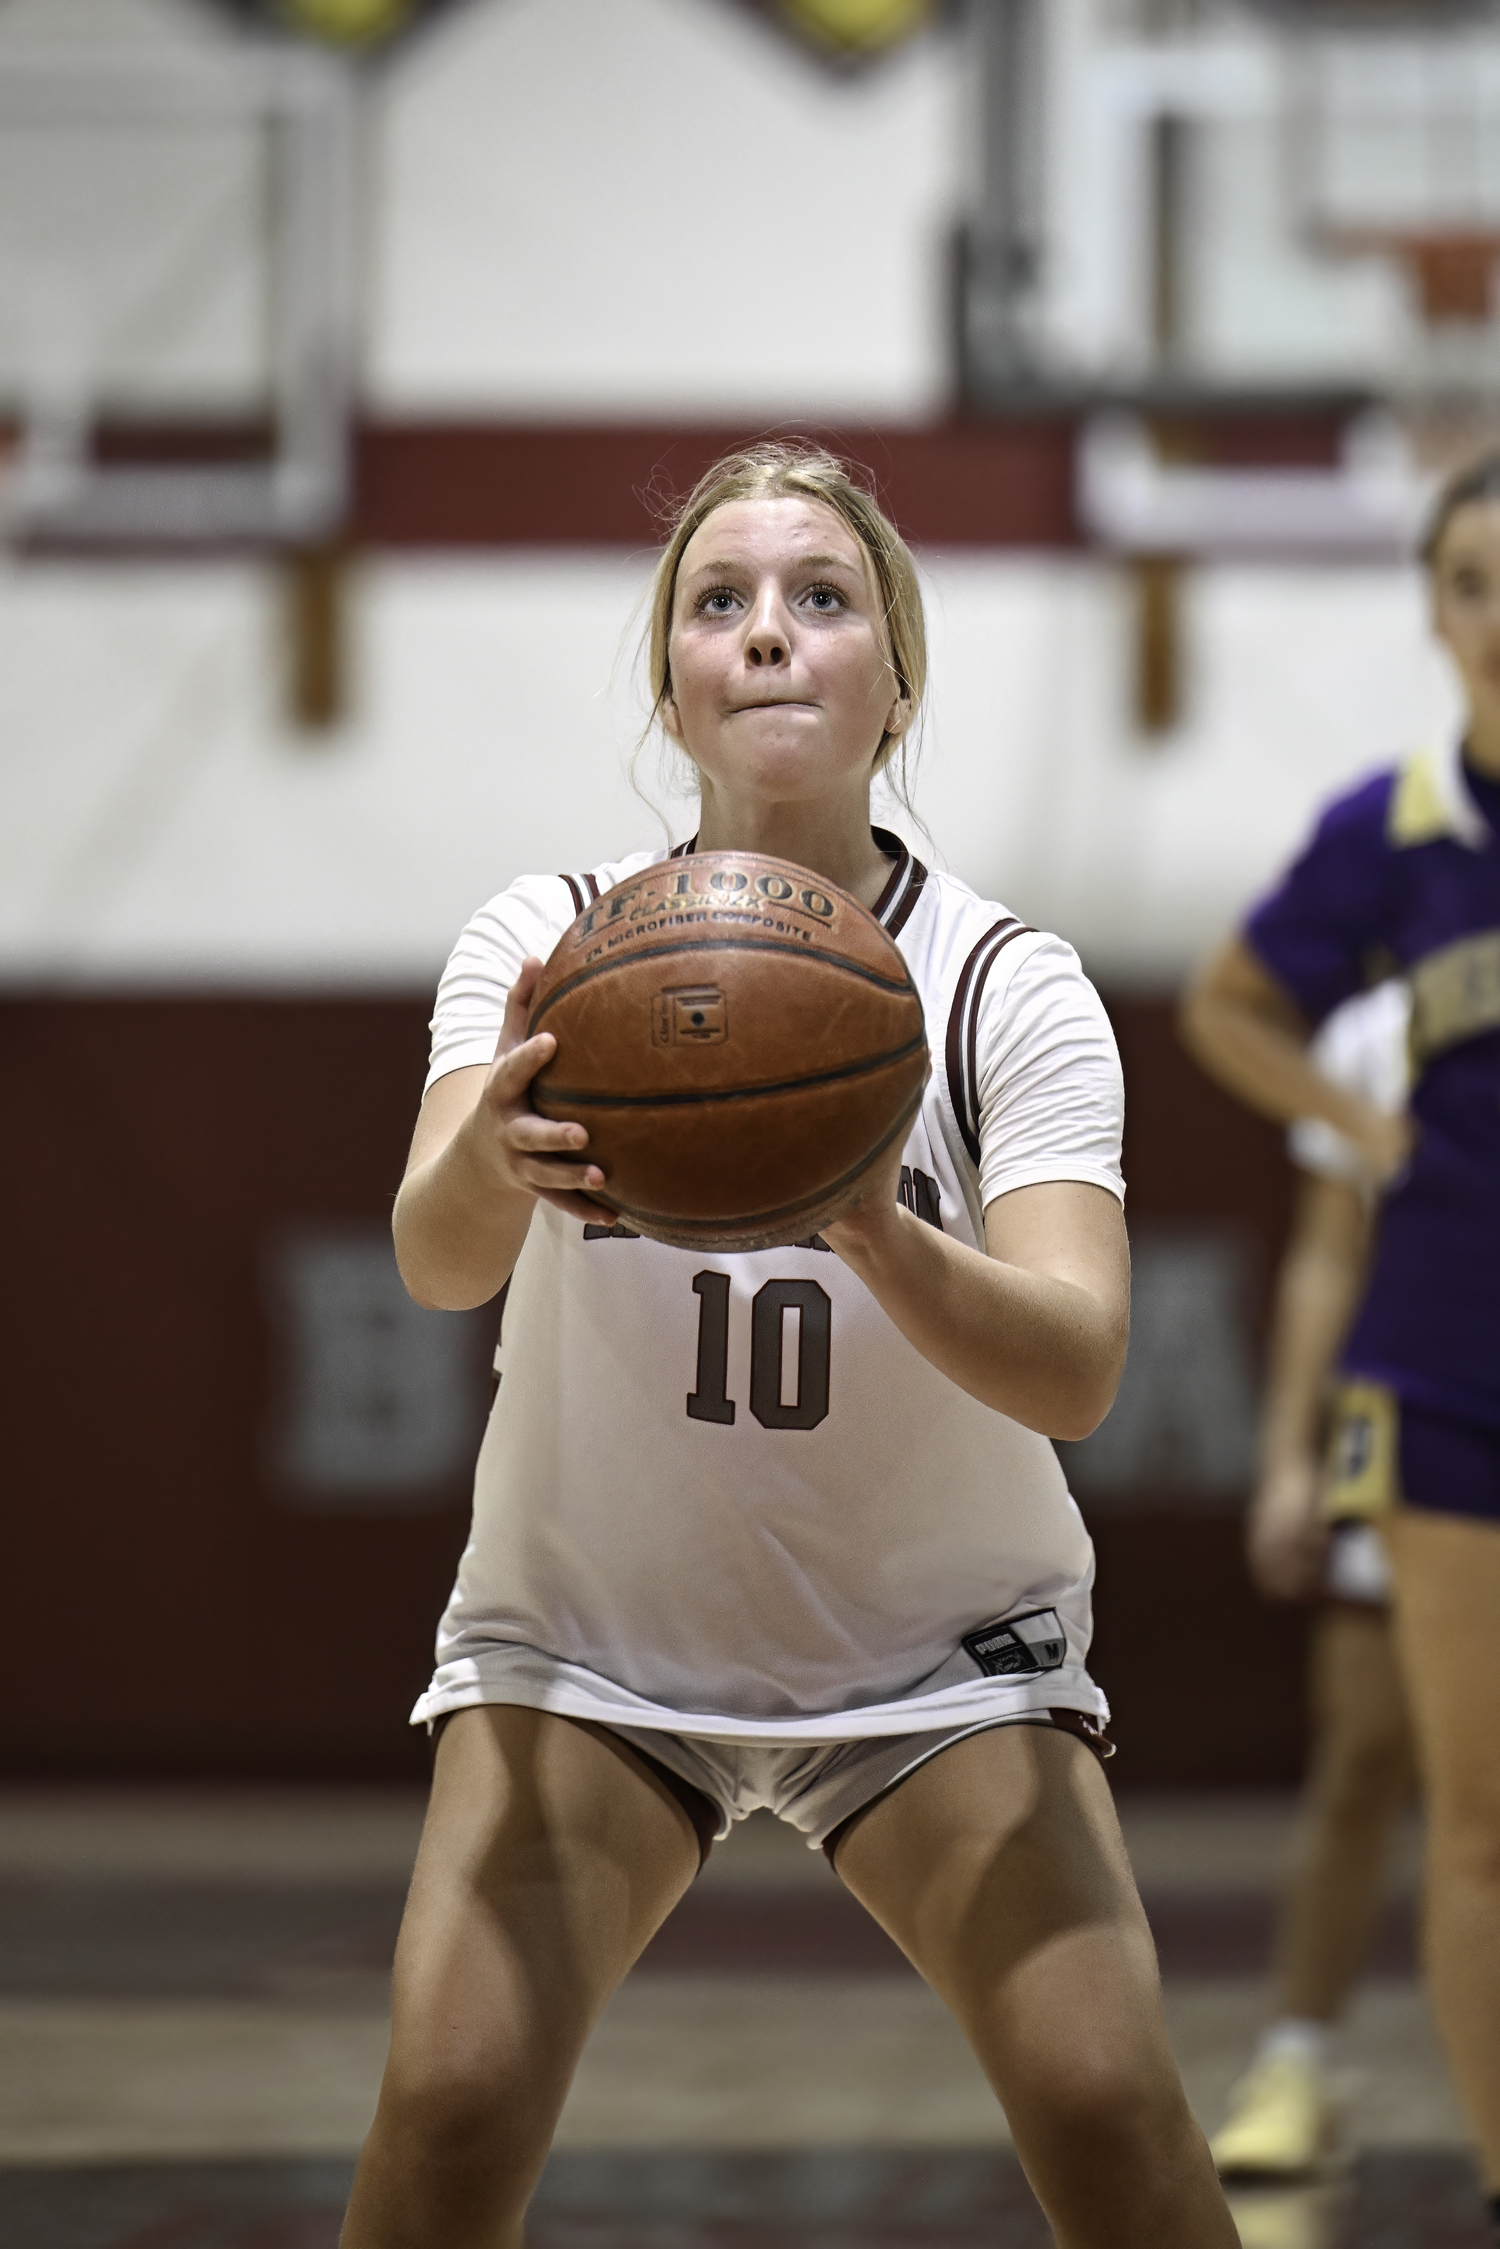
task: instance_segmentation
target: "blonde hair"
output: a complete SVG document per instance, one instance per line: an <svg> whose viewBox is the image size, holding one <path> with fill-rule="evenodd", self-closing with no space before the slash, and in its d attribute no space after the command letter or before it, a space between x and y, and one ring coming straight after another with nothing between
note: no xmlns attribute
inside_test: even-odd
<svg viewBox="0 0 1500 2249"><path fill-rule="evenodd" d="M827 506L848 526L868 560L884 620L889 661L898 692L910 708L906 727L898 734L883 732L872 767L872 778L898 763L892 786L899 801L911 811L907 748L926 686L928 659L923 604L916 568L910 550L865 483L833 453L808 444L766 441L722 457L708 469L671 517L669 534L651 585L645 638L651 705L643 742L672 689L669 646L677 581L683 553L700 526L721 506L744 500L802 498Z"/></svg>

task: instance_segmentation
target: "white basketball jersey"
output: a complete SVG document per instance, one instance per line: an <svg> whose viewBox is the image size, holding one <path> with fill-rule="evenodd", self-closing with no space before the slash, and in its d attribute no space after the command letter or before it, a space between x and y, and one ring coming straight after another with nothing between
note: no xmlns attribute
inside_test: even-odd
<svg viewBox="0 0 1500 2249"><path fill-rule="evenodd" d="M586 1227L539 1203L504 1303L499 1389L477 1466L473 1530L439 1634L437 1672L413 1719L491 1700L735 1742L793 1745L924 1730L1052 1706L1108 1715L1084 1665L1091 1630L1092 1548L1050 1442L959 1390L909 1344L856 1275L820 1242L731 1256L668 1248L606 1224ZM923 1000L934 1069L904 1151L900 1196L917 1217L982 1250L984 1208L1000 1193L1050 1180L1086 1181L1120 1196L1120 1070L1108 1022L1071 949L916 861L895 837L877 833L897 865L876 913L902 950ZM643 853L585 876L526 878L480 912L459 941L438 995L432 1076L493 1058L508 987L527 952L546 957L572 918L603 890L665 856Z"/></svg>

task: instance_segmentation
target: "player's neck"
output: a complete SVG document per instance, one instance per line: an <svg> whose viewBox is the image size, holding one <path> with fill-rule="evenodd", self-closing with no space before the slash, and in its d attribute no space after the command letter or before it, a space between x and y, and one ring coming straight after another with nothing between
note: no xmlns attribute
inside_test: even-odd
<svg viewBox="0 0 1500 2249"><path fill-rule="evenodd" d="M870 908L875 905L890 880L891 862L874 841L866 801L853 806L735 800L727 803L720 792L704 783L697 842L698 851L751 851L790 860L846 890Z"/></svg>

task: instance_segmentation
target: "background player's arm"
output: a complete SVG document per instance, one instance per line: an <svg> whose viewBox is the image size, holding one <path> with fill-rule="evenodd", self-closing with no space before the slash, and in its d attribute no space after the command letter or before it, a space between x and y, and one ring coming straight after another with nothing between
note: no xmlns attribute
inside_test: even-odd
<svg viewBox="0 0 1500 2249"><path fill-rule="evenodd" d="M1411 1126L1405 1115L1392 1115L1324 1076L1308 1057L1308 1026L1294 1002L1241 938L1234 938L1221 948L1192 982L1183 1003L1180 1021L1182 1040L1204 1069L1247 1104L1284 1123L1311 1116L1324 1119L1356 1145L1374 1181L1383 1185L1400 1169L1411 1147Z"/></svg>
<svg viewBox="0 0 1500 2249"><path fill-rule="evenodd" d="M1357 1187L1341 1179L1303 1174L1291 1237L1278 1276L1268 1357L1266 1396L1261 1425L1259 1475L1246 1532L1251 1573L1262 1591L1279 1598L1298 1599L1313 1591L1318 1581L1328 1537L1318 1511L1328 1379L1357 1304L1364 1277L1370 1230L1369 1205Z"/></svg>
<svg viewBox="0 0 1500 2249"><path fill-rule="evenodd" d="M1115 1195L1088 1183L1061 1181L1023 1187L997 1197L985 1211L987 1255L965 1246L916 1218L897 1203L895 1175L883 1165L852 1214L824 1230L825 1238L868 1286L895 1325L924 1357L971 1396L1051 1438L1076 1439L1091 1432L1111 1406L1123 1367L1129 1314L1129 1257L1123 1215Z"/></svg>
<svg viewBox="0 0 1500 2249"><path fill-rule="evenodd" d="M529 956L512 986L493 1065L455 1070L435 1082L423 1102L392 1220L397 1259L406 1287L417 1302L432 1309L466 1309L489 1301L508 1279L522 1246L538 1198L582 1219L611 1218L583 1190L603 1184L603 1173L581 1156L588 1137L582 1125L547 1121L532 1111L527 1088L556 1048L551 1034L525 1037L530 1004L542 963Z"/></svg>

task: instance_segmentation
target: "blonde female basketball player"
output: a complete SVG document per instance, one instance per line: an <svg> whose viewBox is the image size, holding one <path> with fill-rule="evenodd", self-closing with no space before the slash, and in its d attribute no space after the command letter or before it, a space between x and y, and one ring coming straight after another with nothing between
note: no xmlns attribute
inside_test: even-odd
<svg viewBox="0 0 1500 2249"><path fill-rule="evenodd" d="M1500 1550L1500 454L1458 477L1441 497L1425 547L1435 629L1453 657L1468 705L1463 733L1367 780L1328 808L1303 855L1204 972L1187 1004L1184 1027L1202 1059L1247 1100L1279 1117L1320 1116L1359 1148L1370 1177L1386 1183L1367 1291L1341 1356L1346 1388L1329 1503L1337 1513L1376 1515L1393 1565L1396 1632L1428 1805L1427 1960L1434 2002L1456 2084L1475 2133L1500 2240ZM1308 1031L1368 981L1372 959L1396 964L1411 989L1411 1113L1392 1117L1318 1070Z"/></svg>
<svg viewBox="0 0 1500 2249"><path fill-rule="evenodd" d="M433 1067L394 1221L401 1268L420 1302L472 1307L507 1283L503 1379L477 1470L474 1525L418 1719L440 1724L432 1799L398 1953L391 2058L347 2218L345 2249L513 2249L581 2048L604 2003L732 1821L763 1805L802 1830L951 2006L1003 2102L1028 2172L1065 2249L1230 2249L1235 2233L1164 2038L1154 1960L1097 1756L1106 1707L1086 1673L1092 1553L1047 1439L1091 1430L1111 1402L1124 1354L1128 1284L1119 1169L1120 1083L1107 1023L1070 950L924 867L869 821L869 787L909 730L926 674L920 600L909 554L875 505L828 456L771 446L720 463L689 500L658 569L650 645L657 715L698 771L698 848L759 850L793 860L860 897L899 942L924 998L935 1069L909 1137L825 1238L738 1257L672 1251L610 1225L583 1127L539 1120L526 1094L554 1041L525 1035L537 966L587 900L654 857L519 882L480 913L459 942L438 997ZM796 1326L752 1306L796 1305Z"/></svg>

